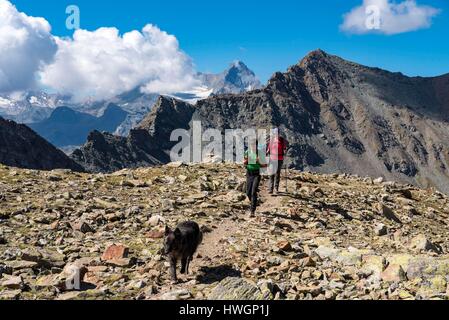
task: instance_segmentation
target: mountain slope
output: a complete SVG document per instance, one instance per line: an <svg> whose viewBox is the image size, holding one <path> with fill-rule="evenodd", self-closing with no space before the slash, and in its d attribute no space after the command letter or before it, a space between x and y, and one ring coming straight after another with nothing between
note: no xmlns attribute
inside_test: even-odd
<svg viewBox="0 0 449 320"><path fill-rule="evenodd" d="M89 136L86 144L72 153L72 158L88 170L95 172L107 172L116 171L125 168L132 168L155 165L169 162L170 158L168 152L176 142L170 142L170 135L173 130L180 128L188 129L190 120L195 109L189 104L161 96L152 110L136 129L132 129L127 137L118 136L97 131L92 132Z"/></svg>
<svg viewBox="0 0 449 320"><path fill-rule="evenodd" d="M110 104L106 109L101 117L97 117L87 114L79 112L67 107L59 107L54 110L50 117L42 122L30 124L30 127L47 140L58 147L77 146L84 144L89 133L94 130L113 132L126 118L128 114L116 105Z"/></svg>
<svg viewBox="0 0 449 320"><path fill-rule="evenodd" d="M339 172L384 178L425 187L434 186L445 192L449 192L449 124L449 75L434 78L408 77L401 74L362 66L318 50L311 53L284 73L276 73L263 89L235 95L221 95L198 101L195 107L195 117L202 120L203 127L224 129L231 128L268 128L273 125L279 126L291 142L289 165L296 168L324 173ZM168 121L172 115L158 114L153 123ZM160 136L159 141L169 141L169 133L164 137Z"/></svg>
<svg viewBox="0 0 449 320"><path fill-rule="evenodd" d="M56 169L71 169L75 171L83 171L83 168L77 164L62 152L46 141L25 125L20 125L12 121L0 118L0 163L6 165L16 167L31 169L49 170Z"/></svg>

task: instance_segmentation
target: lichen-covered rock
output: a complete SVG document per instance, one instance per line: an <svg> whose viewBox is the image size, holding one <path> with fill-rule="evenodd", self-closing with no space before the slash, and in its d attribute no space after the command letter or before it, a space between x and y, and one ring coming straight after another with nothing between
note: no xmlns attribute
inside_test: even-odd
<svg viewBox="0 0 449 320"><path fill-rule="evenodd" d="M227 278L222 281L213 289L211 293L207 298L211 300L265 300L270 298L270 293L266 292L262 292L256 285L251 283L244 279L240 278Z"/></svg>

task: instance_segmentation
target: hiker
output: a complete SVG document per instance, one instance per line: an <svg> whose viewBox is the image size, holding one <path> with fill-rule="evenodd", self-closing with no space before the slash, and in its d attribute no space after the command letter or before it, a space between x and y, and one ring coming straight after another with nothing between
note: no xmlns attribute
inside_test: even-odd
<svg viewBox="0 0 449 320"><path fill-rule="evenodd" d="M268 166L265 163L265 150L258 148L258 141L250 141L247 151L245 153L244 165L246 166L247 172L247 194L248 198L251 202L250 217L254 217L256 210L258 202L258 197L259 187L261 179L261 175L260 170Z"/></svg>
<svg viewBox="0 0 449 320"><path fill-rule="evenodd" d="M289 143L286 139L281 136L278 127L272 130L270 139L267 146L267 154L270 160L270 168L271 170L269 180L269 194L273 195L278 193L279 191L281 177L281 173Z"/></svg>

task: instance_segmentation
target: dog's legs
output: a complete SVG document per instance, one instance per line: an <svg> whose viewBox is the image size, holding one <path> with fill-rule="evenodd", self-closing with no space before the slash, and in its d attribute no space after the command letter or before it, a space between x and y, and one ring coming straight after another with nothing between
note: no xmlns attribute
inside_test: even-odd
<svg viewBox="0 0 449 320"><path fill-rule="evenodd" d="M189 272L190 264L193 260L193 256L191 256L187 259L186 274L189 275Z"/></svg>
<svg viewBox="0 0 449 320"><path fill-rule="evenodd" d="M170 259L170 272L171 278L173 282L177 282L178 281L177 278L176 271L177 259L172 257Z"/></svg>
<svg viewBox="0 0 449 320"><path fill-rule="evenodd" d="M182 264L181 270L181 274L186 274L186 270L188 269L188 258L182 258L181 262Z"/></svg>

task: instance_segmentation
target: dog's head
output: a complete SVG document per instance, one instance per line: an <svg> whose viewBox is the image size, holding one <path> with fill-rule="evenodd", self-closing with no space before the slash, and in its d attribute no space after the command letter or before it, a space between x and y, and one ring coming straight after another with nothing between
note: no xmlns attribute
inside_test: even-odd
<svg viewBox="0 0 449 320"><path fill-rule="evenodd" d="M164 254L168 255L178 249L181 242L181 241L182 234L179 228L176 228L174 231L169 228L171 227L166 226L164 244Z"/></svg>

